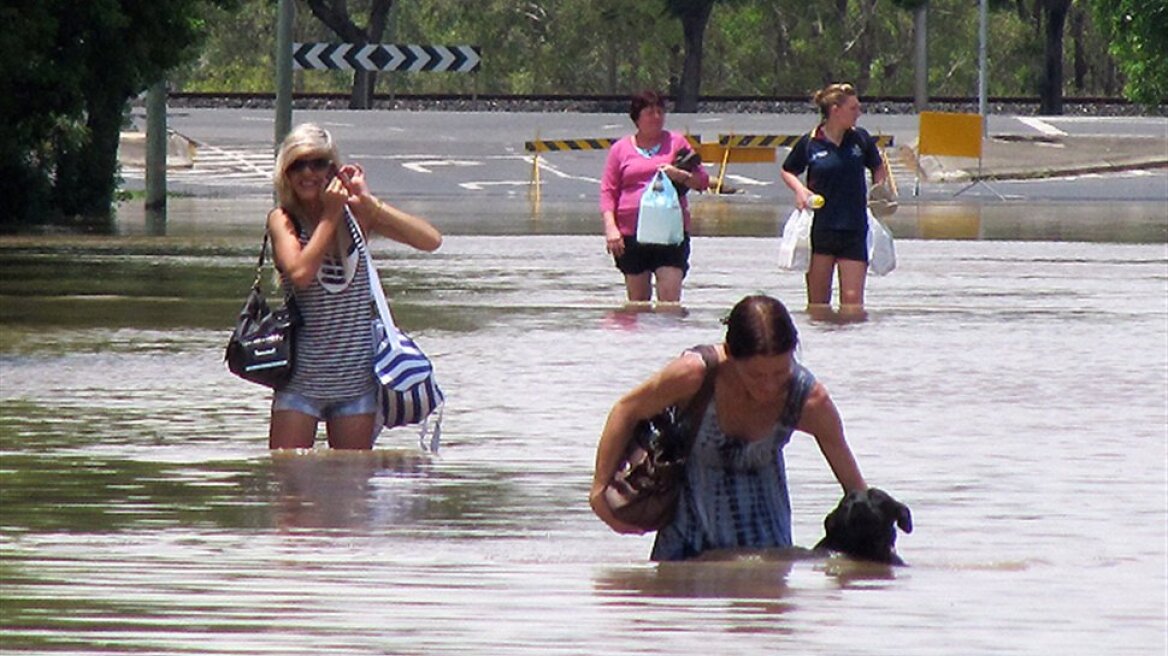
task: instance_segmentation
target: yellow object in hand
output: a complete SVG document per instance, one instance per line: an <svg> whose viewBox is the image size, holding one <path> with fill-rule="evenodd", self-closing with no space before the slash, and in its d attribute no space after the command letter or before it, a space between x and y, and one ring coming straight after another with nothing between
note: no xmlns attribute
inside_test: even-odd
<svg viewBox="0 0 1168 656"><path fill-rule="evenodd" d="M825 203L824 197L818 194L813 194L807 198L807 204L808 208L815 210L819 209L823 207Z"/></svg>

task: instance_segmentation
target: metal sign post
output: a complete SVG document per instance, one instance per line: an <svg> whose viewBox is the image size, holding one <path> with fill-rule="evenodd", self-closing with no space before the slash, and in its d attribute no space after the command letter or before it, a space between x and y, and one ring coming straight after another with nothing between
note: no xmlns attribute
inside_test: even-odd
<svg viewBox="0 0 1168 656"><path fill-rule="evenodd" d="M276 106L275 129L275 149L277 150L285 137L291 130L292 60L292 43L295 12L294 0L279 0L276 54Z"/></svg>

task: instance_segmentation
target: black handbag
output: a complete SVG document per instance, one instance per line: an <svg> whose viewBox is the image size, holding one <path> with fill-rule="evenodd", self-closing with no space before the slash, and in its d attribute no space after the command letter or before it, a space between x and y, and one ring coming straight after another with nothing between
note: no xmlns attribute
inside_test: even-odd
<svg viewBox="0 0 1168 656"><path fill-rule="evenodd" d="M713 347L704 345L696 347L706 363L706 376L700 389L684 410L671 407L651 418L637 423L621 462L604 491L604 498L615 517L622 522L648 531L657 530L672 520L679 500L686 463L701 421L713 393L714 372L717 364L717 357Z"/></svg>
<svg viewBox="0 0 1168 656"><path fill-rule="evenodd" d="M702 164L702 160L700 156L697 152L685 147L678 149L673 162L673 166L693 174ZM679 195L684 195L689 191L689 187L682 183L672 182Z"/></svg>
<svg viewBox="0 0 1168 656"><path fill-rule="evenodd" d="M257 266L256 276L239 315L236 326L226 347L225 360L230 371L243 379L275 389L281 389L291 379L295 364L295 343L296 329L302 322L293 296L287 294L282 306L271 309L262 290L261 283L269 236L265 232Z"/></svg>

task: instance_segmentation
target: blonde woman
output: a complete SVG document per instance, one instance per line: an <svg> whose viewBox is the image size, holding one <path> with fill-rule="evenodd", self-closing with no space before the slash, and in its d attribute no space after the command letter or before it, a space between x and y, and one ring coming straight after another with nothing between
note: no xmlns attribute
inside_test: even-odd
<svg viewBox="0 0 1168 656"><path fill-rule="evenodd" d="M371 291L366 264L357 239L379 234L423 251L434 251L441 245L442 235L430 223L379 200L371 192L361 166L342 163L332 135L314 124L301 124L287 135L278 153L274 178L278 206L267 215L267 228L271 236L274 260L285 286L292 291L304 322L297 334L295 372L290 382L273 396L268 446L272 449L313 447L319 421L325 421L329 446L339 449L371 449L376 407L376 381L372 368Z"/></svg>
<svg viewBox="0 0 1168 656"><path fill-rule="evenodd" d="M792 148L781 169L781 179L795 194L795 206L800 209L809 209L809 197L820 195L826 201L815 213L811 234L812 258L806 277L809 310L830 306L833 275L838 268L840 312L862 312L867 270L867 191L866 172L871 171L872 184L879 185L888 174L875 141L867 131L857 126L862 110L856 91L850 84L832 84L817 92L813 99L820 111L821 121L811 133L803 136ZM805 171L807 183L800 178Z"/></svg>

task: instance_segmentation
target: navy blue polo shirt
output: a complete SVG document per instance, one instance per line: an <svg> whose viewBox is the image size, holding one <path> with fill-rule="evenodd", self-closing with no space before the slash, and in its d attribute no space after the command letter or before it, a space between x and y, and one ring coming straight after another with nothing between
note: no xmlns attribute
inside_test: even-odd
<svg viewBox="0 0 1168 656"><path fill-rule="evenodd" d="M815 212L815 226L835 230L867 230L867 170L874 170L881 165L882 159L874 139L863 128L855 127L845 133L839 147L823 135L822 126L816 129L814 139L807 133L794 145L782 165L784 170L797 175L807 172L807 188L825 198L825 205Z"/></svg>

